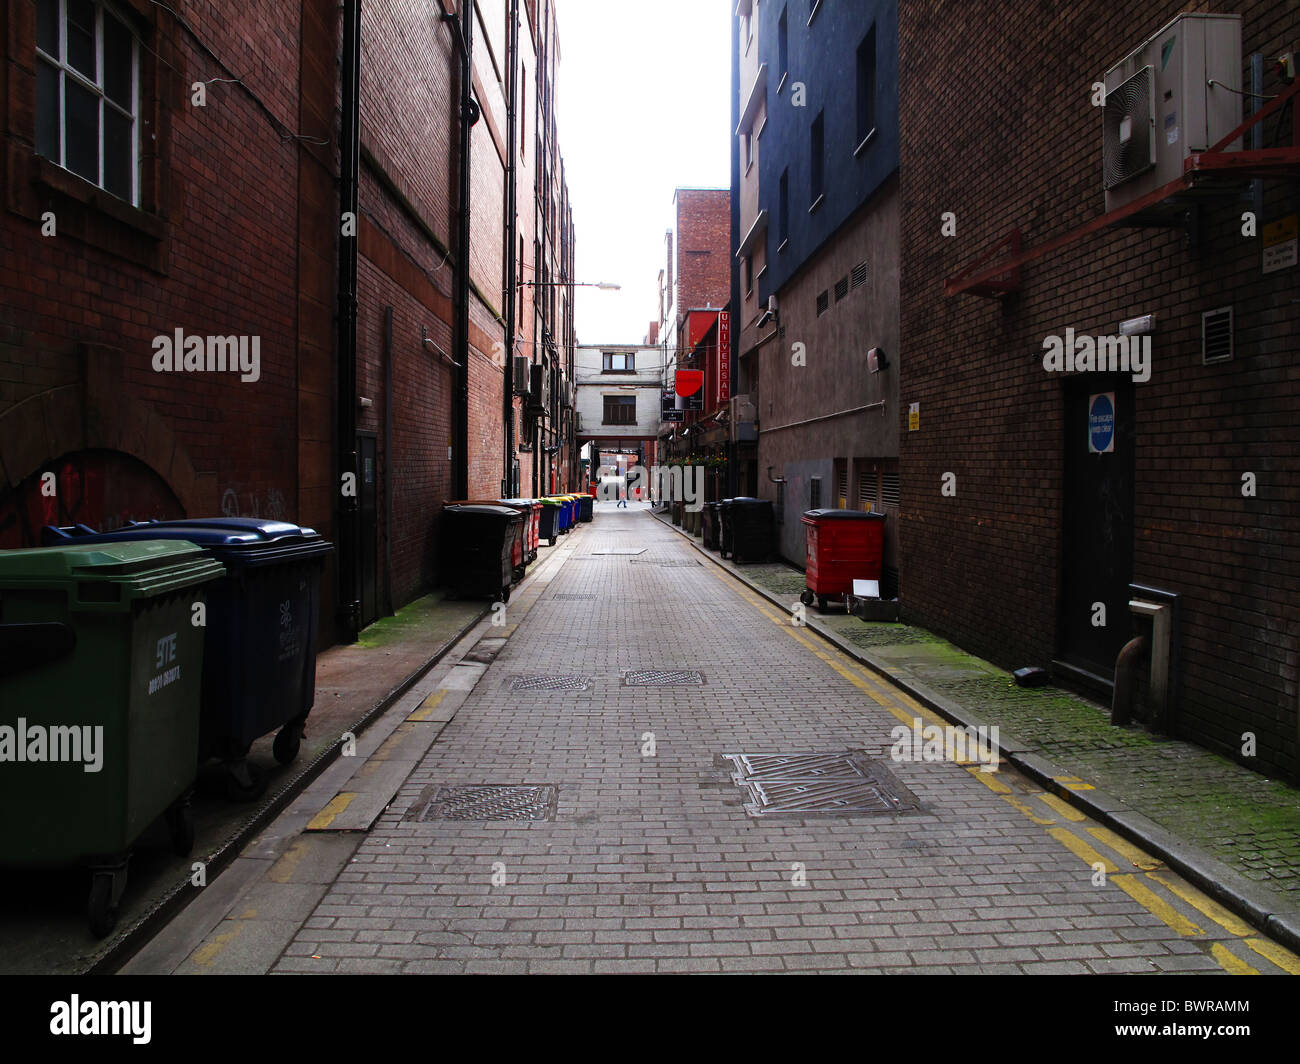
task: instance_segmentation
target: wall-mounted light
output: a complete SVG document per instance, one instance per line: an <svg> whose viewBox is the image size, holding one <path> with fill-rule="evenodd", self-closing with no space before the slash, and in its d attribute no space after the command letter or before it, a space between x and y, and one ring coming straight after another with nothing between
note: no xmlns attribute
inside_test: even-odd
<svg viewBox="0 0 1300 1064"><path fill-rule="evenodd" d="M1148 314L1121 322L1119 326L1119 336L1135 336L1149 334L1155 332L1155 320L1154 315Z"/></svg>
<svg viewBox="0 0 1300 1064"><path fill-rule="evenodd" d="M867 356L867 366L870 373L878 373L889 368L889 364L883 348L875 347L868 351Z"/></svg>

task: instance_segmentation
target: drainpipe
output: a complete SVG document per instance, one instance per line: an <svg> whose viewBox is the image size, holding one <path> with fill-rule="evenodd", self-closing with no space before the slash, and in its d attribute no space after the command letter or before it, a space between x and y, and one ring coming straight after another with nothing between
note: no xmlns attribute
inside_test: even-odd
<svg viewBox="0 0 1300 1064"><path fill-rule="evenodd" d="M513 490L512 480L515 444L513 368L517 327L518 256L517 247L517 208L518 68L519 0L509 0L507 35L508 94L507 103L507 168L505 186L505 210L506 313L506 355L504 371L503 406L504 430L503 480L505 492Z"/></svg>
<svg viewBox="0 0 1300 1064"><path fill-rule="evenodd" d="M461 58L460 89L460 123L458 177L458 222L455 285L456 291L455 320L456 371L454 377L453 493L456 498L463 499L469 496L468 471L468 437L469 390L468 385L470 263L469 259L470 213L471 132L480 115L479 107L473 96L472 55L473 3L463 2L458 5L460 15L445 13L440 17L454 29Z"/></svg>
<svg viewBox="0 0 1300 1064"><path fill-rule="evenodd" d="M358 236L340 235L338 270L337 451L337 479L333 489L339 493L337 561L338 559L339 635L341 643L355 643L360 620L358 555L360 510L356 442L356 377ZM358 217L360 52L361 0L343 0L340 165L340 213ZM343 480L350 476L353 489L348 495L342 491Z"/></svg>
<svg viewBox="0 0 1300 1064"><path fill-rule="evenodd" d="M1118 726L1128 726L1132 720L1132 709L1136 691L1137 671L1140 664L1145 658L1149 646L1147 636L1141 635L1130 640L1122 649L1116 660L1111 723Z"/></svg>
<svg viewBox="0 0 1300 1064"><path fill-rule="evenodd" d="M393 448L392 442L393 338L393 325L394 307L388 306L385 310L384 345L385 384L384 389L384 506L385 613L393 616L391 532L392 520L392 462Z"/></svg>

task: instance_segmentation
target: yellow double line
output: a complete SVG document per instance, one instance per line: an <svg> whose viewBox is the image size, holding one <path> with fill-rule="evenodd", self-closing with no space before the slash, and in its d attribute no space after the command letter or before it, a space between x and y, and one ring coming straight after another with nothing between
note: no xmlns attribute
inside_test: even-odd
<svg viewBox="0 0 1300 1064"><path fill-rule="evenodd" d="M1165 869L1163 863L1108 829L1089 822L1087 816L1055 795L1035 790L1022 798L995 774L981 771L981 765L965 764L968 772L1031 821L1046 828L1049 834L1093 869L1104 868L1108 880L1181 936L1205 935L1204 930L1148 885L1144 879L1183 901L1246 947L1286 973L1300 974L1300 957L1272 941L1258 937L1258 932L1212 899ZM727 584L756 609L841 676L900 721L910 726L916 718L941 727L949 723L900 689L888 687L841 651L828 651L823 644L746 587ZM1258 970L1220 942L1211 942L1210 953L1229 974L1259 974ZM1086 833L1118 855L1141 874L1121 873L1119 866L1070 828L1058 825L1056 818L1086 827ZM1076 777L1059 777L1054 782L1064 790L1075 791L1095 789ZM1037 812L1032 802L1042 803Z"/></svg>

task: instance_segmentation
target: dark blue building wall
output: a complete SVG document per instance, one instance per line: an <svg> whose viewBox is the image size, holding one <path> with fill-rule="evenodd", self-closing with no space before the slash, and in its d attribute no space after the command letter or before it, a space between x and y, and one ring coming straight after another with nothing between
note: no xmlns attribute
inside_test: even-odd
<svg viewBox="0 0 1300 1064"><path fill-rule="evenodd" d="M842 224L869 200L899 166L897 0L823 0L811 26L807 20L816 0L766 0L758 5L760 61L767 63L767 119L759 142L760 208L769 211L767 234L767 269L758 283L761 301L782 287ZM875 134L857 156L857 50L875 25ZM824 113L824 202L810 215L812 178L811 128L819 113ZM780 177L789 168L789 243L781 253L779 198ZM788 14L788 77L778 93L782 72L778 51L778 23L783 10ZM793 106L795 83L805 85L805 106Z"/></svg>

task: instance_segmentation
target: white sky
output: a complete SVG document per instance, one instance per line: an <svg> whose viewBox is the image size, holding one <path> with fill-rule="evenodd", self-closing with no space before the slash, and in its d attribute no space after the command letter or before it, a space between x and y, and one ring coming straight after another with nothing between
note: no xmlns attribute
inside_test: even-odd
<svg viewBox="0 0 1300 1064"><path fill-rule="evenodd" d="M735 0L557 0L561 53L556 118L574 215L577 282L617 282L621 292L576 288L576 325L579 343L640 343L657 311L657 277L665 262L664 234L672 225L672 195L675 187L728 187L730 180L730 17Z"/></svg>

